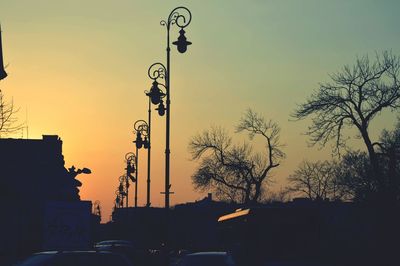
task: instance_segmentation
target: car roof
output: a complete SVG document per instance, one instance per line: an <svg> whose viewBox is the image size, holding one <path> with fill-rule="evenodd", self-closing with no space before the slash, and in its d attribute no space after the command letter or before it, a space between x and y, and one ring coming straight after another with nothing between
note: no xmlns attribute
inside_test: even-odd
<svg viewBox="0 0 400 266"><path fill-rule="evenodd" d="M69 253L78 254L91 254L95 253L108 254L115 254L109 251L105 251L87 250L52 250L50 251L45 251L34 253L34 255L47 255L66 254L71 254Z"/></svg>
<svg viewBox="0 0 400 266"><path fill-rule="evenodd" d="M107 244L133 244L133 242L128 240L102 240L104 241L100 241L96 243L96 245Z"/></svg>
<svg viewBox="0 0 400 266"><path fill-rule="evenodd" d="M211 251L207 252L197 252L186 255L188 256L225 256L229 253L226 252L218 251Z"/></svg>

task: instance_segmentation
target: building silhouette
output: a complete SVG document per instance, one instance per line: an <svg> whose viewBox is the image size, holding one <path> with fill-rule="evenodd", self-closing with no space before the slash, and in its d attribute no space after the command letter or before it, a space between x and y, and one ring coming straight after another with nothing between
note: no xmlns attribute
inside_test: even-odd
<svg viewBox="0 0 400 266"><path fill-rule="evenodd" d="M62 150L62 141L57 135L43 135L43 139L0 139L0 209L2 213L2 219L0 219L0 231L2 238L0 245L0 259L10 255L16 257L41 249L43 237L43 222L46 203L58 201L67 202L76 202L80 200L78 187L82 185L79 181L75 179L76 172L66 170Z"/></svg>

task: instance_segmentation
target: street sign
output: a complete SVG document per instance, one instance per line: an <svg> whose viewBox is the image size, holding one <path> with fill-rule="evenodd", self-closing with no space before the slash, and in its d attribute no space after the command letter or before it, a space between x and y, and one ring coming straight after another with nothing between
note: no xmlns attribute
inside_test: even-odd
<svg viewBox="0 0 400 266"><path fill-rule="evenodd" d="M79 201L75 202L50 202L46 204L44 220L44 237L43 248L47 250L57 250L86 249L90 247L91 241L91 213L92 205L90 201Z"/></svg>

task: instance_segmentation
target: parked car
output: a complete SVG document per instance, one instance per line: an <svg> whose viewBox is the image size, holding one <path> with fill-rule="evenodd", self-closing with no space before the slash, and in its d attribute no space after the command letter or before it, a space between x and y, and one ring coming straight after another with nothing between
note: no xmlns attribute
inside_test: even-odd
<svg viewBox="0 0 400 266"><path fill-rule="evenodd" d="M126 240L105 240L103 241L97 242L94 246L95 250L102 251L116 251L124 253L128 252L132 252L136 250L136 246L132 241Z"/></svg>
<svg viewBox="0 0 400 266"><path fill-rule="evenodd" d="M133 266L133 264L124 256L120 254L110 252L96 251L48 251L34 254L29 257L17 265L20 266Z"/></svg>
<svg viewBox="0 0 400 266"><path fill-rule="evenodd" d="M232 257L229 253L225 252L196 252L198 253L194 253L186 255L179 261L177 265L180 266L234 266L236 265Z"/></svg>
<svg viewBox="0 0 400 266"><path fill-rule="evenodd" d="M329 265L324 263L324 264L318 262L308 261L278 261L274 262L270 261L265 263L261 265L264 266L333 266L333 264L329 264Z"/></svg>
<svg viewBox="0 0 400 266"><path fill-rule="evenodd" d="M94 245L94 249L98 251L108 251L122 254L125 256L132 262L136 265L143 265L148 256L149 252L138 247L138 245L132 241L128 240L105 240L103 241L98 242Z"/></svg>

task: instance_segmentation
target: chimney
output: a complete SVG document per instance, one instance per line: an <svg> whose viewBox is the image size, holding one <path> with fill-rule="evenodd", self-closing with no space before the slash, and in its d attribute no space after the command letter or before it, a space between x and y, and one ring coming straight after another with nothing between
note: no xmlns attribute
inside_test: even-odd
<svg viewBox="0 0 400 266"><path fill-rule="evenodd" d="M212 193L208 193L207 198L209 201L212 201Z"/></svg>

